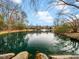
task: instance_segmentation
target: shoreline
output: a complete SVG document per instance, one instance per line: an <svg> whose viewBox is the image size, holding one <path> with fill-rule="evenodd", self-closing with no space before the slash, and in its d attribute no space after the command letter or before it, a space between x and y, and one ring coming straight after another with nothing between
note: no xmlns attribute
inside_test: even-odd
<svg viewBox="0 0 79 59"><path fill-rule="evenodd" d="M24 29L22 30L12 30L0 31L0 35L11 33L20 32L30 32L34 30L28 30Z"/></svg>
<svg viewBox="0 0 79 59"><path fill-rule="evenodd" d="M23 29L21 30L8 30L0 31L0 35L11 33L22 32L33 32L33 30L31 29ZM59 35L63 35L67 37L68 37L79 40L79 33L55 33Z"/></svg>
<svg viewBox="0 0 79 59"><path fill-rule="evenodd" d="M75 39L79 40L79 33L64 33L64 35L69 37Z"/></svg>
<svg viewBox="0 0 79 59"><path fill-rule="evenodd" d="M75 33L57 33L55 34L63 36L67 37L78 40L79 42L79 32Z"/></svg>
<svg viewBox="0 0 79 59"><path fill-rule="evenodd" d="M40 59L41 56L41 59L79 59L79 55L47 55L44 53L40 52L36 54L35 57L36 59ZM30 56L28 55L31 54L27 51L23 51L21 52L17 53L19 54L12 53L0 54L0 59L29 59Z"/></svg>
<svg viewBox="0 0 79 59"><path fill-rule="evenodd" d="M48 31L41 31L30 29L24 29L20 30L6 30L0 31L0 35L11 33L22 32L50 32ZM52 31L51 30L51 32L52 32Z"/></svg>

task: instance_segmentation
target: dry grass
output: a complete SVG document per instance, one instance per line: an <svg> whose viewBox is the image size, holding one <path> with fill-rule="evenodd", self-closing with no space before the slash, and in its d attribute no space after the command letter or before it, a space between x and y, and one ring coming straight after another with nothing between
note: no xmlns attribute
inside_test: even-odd
<svg viewBox="0 0 79 59"><path fill-rule="evenodd" d="M64 33L65 35L72 38L79 39L79 33Z"/></svg>
<svg viewBox="0 0 79 59"><path fill-rule="evenodd" d="M0 35L10 33L21 32L28 32L33 30L28 30L24 29L22 30L10 30L2 31L1 30Z"/></svg>

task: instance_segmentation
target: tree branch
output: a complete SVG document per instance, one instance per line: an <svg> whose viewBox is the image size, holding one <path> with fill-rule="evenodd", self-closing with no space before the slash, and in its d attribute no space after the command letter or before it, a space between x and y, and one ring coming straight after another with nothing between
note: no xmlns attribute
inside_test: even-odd
<svg viewBox="0 0 79 59"><path fill-rule="evenodd" d="M63 0L60 0L67 5L75 7L79 9L79 6L72 4L68 3Z"/></svg>

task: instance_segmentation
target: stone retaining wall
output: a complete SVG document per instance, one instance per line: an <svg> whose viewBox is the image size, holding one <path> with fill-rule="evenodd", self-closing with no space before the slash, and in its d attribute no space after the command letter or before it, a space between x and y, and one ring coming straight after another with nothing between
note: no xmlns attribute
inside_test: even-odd
<svg viewBox="0 0 79 59"><path fill-rule="evenodd" d="M46 54L42 53L37 53L35 57L35 59L79 59L79 55L49 55L49 58ZM24 52L20 52L20 53L16 55L13 53L4 54L0 55L0 59L29 59L29 53L26 51L22 51Z"/></svg>
<svg viewBox="0 0 79 59"><path fill-rule="evenodd" d="M51 55L49 59L79 59L79 55L59 55L53 56Z"/></svg>

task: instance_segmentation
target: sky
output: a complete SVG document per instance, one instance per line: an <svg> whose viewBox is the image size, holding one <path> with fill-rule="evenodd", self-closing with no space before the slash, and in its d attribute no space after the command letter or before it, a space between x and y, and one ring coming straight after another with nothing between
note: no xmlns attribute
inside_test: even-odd
<svg viewBox="0 0 79 59"><path fill-rule="evenodd" d="M77 15L78 17L79 15L77 13L79 13L79 10L75 9L70 8L72 7L66 6L66 7L62 6L62 5L57 6L53 6L53 4L52 3L48 5L49 0L47 1L48 0L43 0L40 4L35 7L37 7L37 11L36 12L33 6L31 8L30 5L27 1L28 0L11 0L12 2L17 4L22 5L22 11L23 9L26 13L28 17L27 16L27 20L30 22L27 24L35 26L37 25L44 26L53 26L54 24L54 20L56 20L56 18L60 17L57 15L59 12L63 11L64 14L67 13L71 12L72 14L74 10L74 14L75 12ZM79 5L79 3L74 3L78 5ZM51 8L47 8L50 6L51 6ZM63 8L64 7L64 9L65 10L62 10ZM60 3L64 4L61 2L60 2ZM54 0L52 0L52 1L53 1ZM75 0L73 0L73 1L74 1ZM71 1L70 0L70 2L71 2ZM73 3L73 2L72 1L72 3Z"/></svg>

